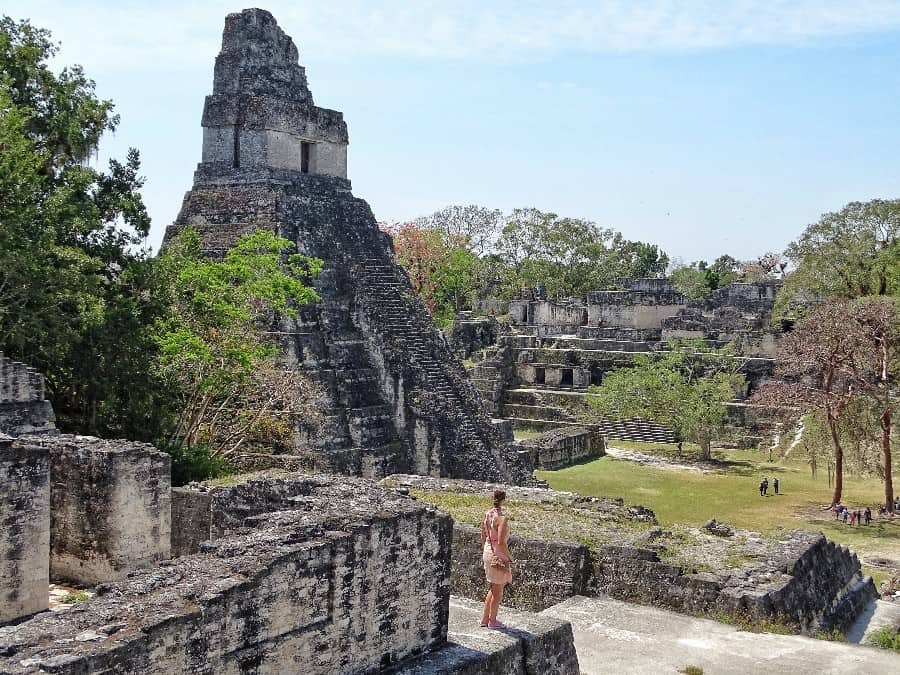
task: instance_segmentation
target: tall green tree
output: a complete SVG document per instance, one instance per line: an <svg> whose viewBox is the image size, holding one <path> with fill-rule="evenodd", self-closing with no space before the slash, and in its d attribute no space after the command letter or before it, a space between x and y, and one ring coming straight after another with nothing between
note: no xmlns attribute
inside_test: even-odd
<svg viewBox="0 0 900 675"><path fill-rule="evenodd" d="M160 379L176 392L178 407L167 433L167 446L192 448L200 444L210 447L214 454L228 458L264 431L285 438L290 436L296 424L316 419L317 388L298 371L278 366L279 346L267 330L277 315L294 316L297 307L319 299L313 288L304 282L321 270L321 261L292 253L294 244L265 230L243 236L221 261L200 256L200 239L195 230L186 229L170 244L158 260L167 296L167 311L154 322L154 339L159 348L156 366Z"/></svg>
<svg viewBox="0 0 900 675"><path fill-rule="evenodd" d="M824 214L819 221L808 226L797 240L790 244L785 253L794 266L794 271L788 275L778 296L775 308L775 318L786 317L810 301L825 299L891 295L900 293L900 199L888 200L877 199L866 202L851 202L839 211Z"/></svg>
<svg viewBox="0 0 900 675"><path fill-rule="evenodd" d="M40 369L45 376L62 427L81 432L146 438L152 419L162 407L153 400L156 390L148 361L140 357L150 338L140 327L153 311L148 285L154 280L143 249L150 223L139 192L143 182L137 150L129 149L124 162L112 159L105 172L86 163L106 132L115 130L118 122L111 102L97 98L94 84L77 65L53 73L47 62L58 52L47 31L5 16L0 19L0 350Z"/></svg>
<svg viewBox="0 0 900 675"><path fill-rule="evenodd" d="M634 367L617 369L605 377L601 385L590 387L588 402L602 416L616 419L639 418L648 419L671 428L679 438L697 443L700 449L699 459L710 460L712 441L725 422L727 412L725 404L746 386L745 378L739 371L741 362L730 347L711 349L702 340L671 341L666 351L654 354L640 354L635 356Z"/></svg>

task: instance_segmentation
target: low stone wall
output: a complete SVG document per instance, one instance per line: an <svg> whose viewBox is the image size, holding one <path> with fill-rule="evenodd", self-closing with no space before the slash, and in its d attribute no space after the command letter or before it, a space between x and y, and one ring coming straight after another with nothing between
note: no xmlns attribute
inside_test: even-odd
<svg viewBox="0 0 900 675"><path fill-rule="evenodd" d="M0 625L47 609L48 603L50 531L50 469L47 449L31 446L13 447L10 437L0 437Z"/></svg>
<svg viewBox="0 0 900 675"><path fill-rule="evenodd" d="M124 577L130 570L170 557L170 501L171 477L170 456L146 444L78 436L35 436L22 438L13 445L34 444L49 450L51 490L50 573L52 577L90 585Z"/></svg>
<svg viewBox="0 0 900 675"><path fill-rule="evenodd" d="M157 569L134 572L127 580L99 586L97 596L67 611L37 617L0 634L0 672L13 674L47 672L77 674L92 672L191 673L206 675L225 673L303 673L307 675L377 672L444 643L447 636L451 519L433 508L358 480L317 477L296 479L294 508L245 518L240 532L205 545L199 554L168 561ZM253 488L266 493L263 479Z"/></svg>
<svg viewBox="0 0 900 675"><path fill-rule="evenodd" d="M621 600L657 606L692 614L723 615L784 622L808 633L847 628L877 594L870 578L862 576L856 555L816 534L797 530L779 544L771 558L762 564L714 573L686 573L683 568L662 561L654 550L628 546L603 546L594 551L585 545L512 536L509 549L514 559L513 582L507 587L504 602L512 607L538 612L574 595L604 595ZM454 530L451 593L474 599L483 599L487 589L483 568L479 529L457 523Z"/></svg>
<svg viewBox="0 0 900 675"><path fill-rule="evenodd" d="M507 586L504 598L504 605L530 611L539 611L575 595L585 595L591 570L590 552L585 545L522 538L513 534L510 538L510 550L515 561L513 572L513 583ZM454 522L451 574L451 591L454 595L483 600L488 589L483 562L479 528Z"/></svg>
<svg viewBox="0 0 900 675"><path fill-rule="evenodd" d="M171 556L179 557L200 552L201 544L210 539L211 515L211 493L190 488L180 487L172 489L171 500Z"/></svg>
<svg viewBox="0 0 900 675"><path fill-rule="evenodd" d="M580 427L567 427L552 430L533 438L520 441L519 445L527 449L531 454L531 460L536 469L556 470L601 457L605 455L605 440L596 428Z"/></svg>

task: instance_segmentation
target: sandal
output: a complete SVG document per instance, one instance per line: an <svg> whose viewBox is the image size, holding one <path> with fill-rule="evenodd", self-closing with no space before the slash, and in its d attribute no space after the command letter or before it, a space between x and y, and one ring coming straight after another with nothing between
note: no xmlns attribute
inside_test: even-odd
<svg viewBox="0 0 900 675"><path fill-rule="evenodd" d="M496 621L491 621L488 623L488 627L495 629L503 629L507 628L507 626L501 622L494 620Z"/></svg>
<svg viewBox="0 0 900 675"><path fill-rule="evenodd" d="M482 621L480 625L482 627L489 627L489 622L487 621Z"/></svg>

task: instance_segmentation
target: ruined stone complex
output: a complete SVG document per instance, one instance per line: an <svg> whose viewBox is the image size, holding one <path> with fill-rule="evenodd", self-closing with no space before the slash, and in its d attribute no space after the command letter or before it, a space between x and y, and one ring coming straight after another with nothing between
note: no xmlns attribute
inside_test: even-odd
<svg viewBox="0 0 900 675"><path fill-rule="evenodd" d="M757 538L726 550L750 551L746 564L728 563L703 572L673 558L651 509L617 500L557 492L532 479L533 467L553 469L601 456L606 447L602 428L578 426L562 412L549 419L544 397L579 396L608 369L675 336L742 342L747 374L768 375L772 334L767 327L774 289L769 285L732 285L704 303L689 303L662 280L620 280L623 290L589 293L586 302L553 303L533 292L510 305L514 332L503 334L493 319L460 323L455 347L467 354L490 352L473 371L490 407L509 420L494 420L445 338L434 327L365 202L352 196L347 178L347 128L340 113L315 106L295 46L267 11L252 9L228 16L211 95L206 100L202 160L169 238L188 225L199 231L205 255L222 256L240 235L263 227L296 242L299 251L326 263L314 283L322 300L273 326L288 365L300 365L323 384L328 399L325 430L317 435L298 430L297 455L243 457L244 464L283 468L173 488L170 455L144 443L59 434L40 373L0 356L0 675L174 673L216 674L580 675L571 624L544 610L576 595L601 595L683 611L779 620L808 633L846 627L876 592L855 555L815 534L793 532L776 541ZM496 486L506 489L512 502L538 511L539 537L526 529L512 540L517 575L502 616L511 629L491 630L479 626L485 588L480 531L441 510L446 500L488 500ZM47 592L52 580L88 590L66 607L51 607ZM524 420L558 429L514 447L510 428ZM546 522L553 512L571 525L564 533ZM709 538L734 535L729 527L713 526ZM636 435L648 433L648 424L634 421Z"/></svg>
<svg viewBox="0 0 900 675"><path fill-rule="evenodd" d="M213 94L207 98L203 116L203 157L169 238L188 225L200 232L204 253L221 256L242 234L264 227L296 243L299 253L322 259L325 267L314 283L322 300L301 310L299 319L283 319L276 328L289 364L299 364L324 385L328 399L324 432L298 435L298 446L312 448L323 460L318 468L354 475L383 476L398 471L479 478L519 483L530 479L530 468L494 427L477 394L420 301L414 297L408 278L396 263L389 237L380 232L368 204L353 196L346 175L347 128L341 113L315 106L295 46L267 11L249 10L227 17L221 52L216 61Z"/></svg>
<svg viewBox="0 0 900 675"><path fill-rule="evenodd" d="M772 376L778 333L770 324L778 282L728 284L701 301L691 301L677 291L668 279L616 279L617 290L592 291L584 299L548 300L540 288L528 289L508 304L508 326L504 332L493 318L464 317L452 333L455 348L464 355L484 354L469 372L492 415L511 420L516 428L545 429L585 424L576 412L589 386L601 383L606 372L631 364L635 354L659 351L672 339L699 339L714 347L733 343L740 355L741 369L748 379L748 389L729 405L733 424L729 437L720 442L747 446L757 444L763 437L764 420L757 420L741 401ZM597 428L607 437L642 441L673 442L671 430L645 420L603 421Z"/></svg>

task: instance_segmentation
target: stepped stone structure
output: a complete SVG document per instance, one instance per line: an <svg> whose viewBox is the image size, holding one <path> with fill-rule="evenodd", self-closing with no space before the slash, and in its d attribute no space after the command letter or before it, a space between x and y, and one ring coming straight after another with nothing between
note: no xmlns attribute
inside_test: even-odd
<svg viewBox="0 0 900 675"><path fill-rule="evenodd" d="M380 232L368 204L352 195L346 169L347 129L341 113L315 106L294 44L266 10L252 9L227 16L221 52L216 61L213 94L207 98L203 116L203 156L176 222L168 230L167 239L187 225L198 230L206 255L223 255L243 233L266 228L297 243L298 252L324 260L324 269L314 282L322 300L301 310L299 319L282 319L274 329L284 346L285 362L301 365L324 385L328 400L323 433L297 432L297 445L324 459L315 468L353 475L382 476L398 471L489 479L517 483L532 480L526 454L519 454L493 425L476 392L395 261L390 237Z"/></svg>
<svg viewBox="0 0 900 675"><path fill-rule="evenodd" d="M724 559L712 562L721 568L698 572L672 561L671 552L659 544L662 528L641 529L637 539L617 541L627 523L656 523L653 511L639 506L626 506L619 500L591 498L572 493L545 489L508 488L511 511L526 503L542 504L547 514L539 532L513 533L509 547L516 561L515 583L508 588L503 602L528 611L540 611L573 596L603 596L695 614L721 615L783 622L808 634L847 629L877 595L873 580L864 574L856 554L816 533L794 530L767 542L759 553L740 566L729 566ZM477 565L480 559L480 528L456 522L453 533L451 587L452 594L478 600L483 591L483 576ZM458 502L467 495L489 496L496 486L475 481L448 481L429 477L397 475L383 481L398 489L415 490L423 501L453 495ZM606 535L580 531L578 537L558 531L550 505L567 505L566 518L577 514L608 525Z"/></svg>
<svg viewBox="0 0 900 675"><path fill-rule="evenodd" d="M0 432L12 436L27 434L48 434L56 433L54 412L50 403L45 397L45 388L44 377L34 369L22 363L11 360L0 352Z"/></svg>
<svg viewBox="0 0 900 675"><path fill-rule="evenodd" d="M778 282L731 283L699 301L688 300L666 279L616 279L617 290L592 291L583 298L549 300L540 286L524 290L520 298L509 302L509 323L503 332L493 317L463 317L451 332L454 350L468 357L480 351L481 358L469 372L492 415L511 420L517 428L544 430L565 426L582 426L586 420L577 412L590 385L599 385L608 371L631 364L636 354L661 351L670 339L699 339L714 347L732 344L736 346L748 386L729 406L731 424L721 444L745 446L757 445L770 430L764 412L752 409L741 401L772 377L778 333L770 324ZM656 442L674 442L671 430L647 420L602 421L596 428L608 438ZM495 344L484 348L491 337Z"/></svg>
<svg viewBox="0 0 900 675"><path fill-rule="evenodd" d="M161 562L156 568L133 571L127 579L97 586L95 597L65 610L41 615L14 626L0 627L0 673L176 673L219 674L299 673L321 675L389 672L412 675L509 673L513 674L578 675L579 669L569 622L520 614L508 617L517 630L502 633L479 627L468 605L450 606L450 556L453 524L449 516L428 505L357 478L289 475L240 481L228 487L198 487L187 489L207 499L173 501L173 531L195 527L204 514L210 529L192 554Z"/></svg>

